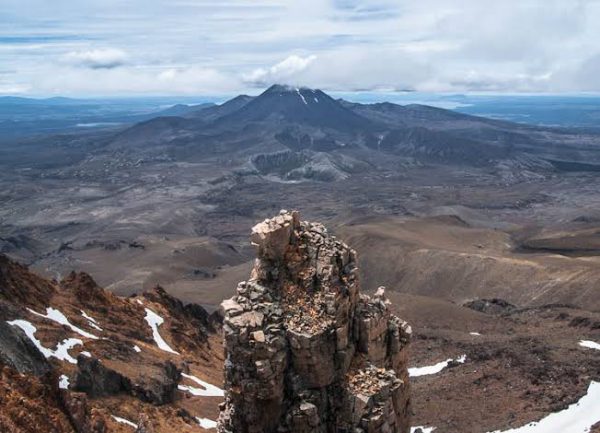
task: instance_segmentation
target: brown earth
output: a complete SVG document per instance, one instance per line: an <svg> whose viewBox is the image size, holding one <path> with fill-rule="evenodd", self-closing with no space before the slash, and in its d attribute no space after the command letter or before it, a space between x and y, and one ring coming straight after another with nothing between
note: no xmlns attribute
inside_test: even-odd
<svg viewBox="0 0 600 433"><path fill-rule="evenodd" d="M577 344L582 339L600 341L600 314L578 309L553 306L519 310L507 315L489 315L445 301L426 297L395 293L389 295L397 311L412 324L414 335L411 347L411 366L427 366L466 354L466 362L443 370L437 374L412 378L413 425L436 426L436 432L445 433L465 432L480 433L517 427L542 418L549 414L563 409L583 396L592 380L600 381L600 351L583 348ZM470 335L473 331L482 335Z"/></svg>

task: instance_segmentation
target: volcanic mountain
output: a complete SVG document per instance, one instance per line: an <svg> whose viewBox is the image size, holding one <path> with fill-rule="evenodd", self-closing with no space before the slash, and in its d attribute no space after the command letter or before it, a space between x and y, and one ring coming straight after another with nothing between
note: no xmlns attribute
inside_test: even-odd
<svg viewBox="0 0 600 433"><path fill-rule="evenodd" d="M554 171L590 170L600 166L600 155L597 151L598 136L571 131L528 126L462 114L439 108L417 105L403 106L391 103L361 104L334 99L321 90L280 85L273 85L256 97L241 95L222 104L199 109L182 117L160 117L134 126L108 139L108 149L154 158L193 162L227 159L245 172L250 169L279 180L338 180L351 176L354 172L379 171L389 166L438 165L470 167L496 171L509 178L523 178L531 173L546 175Z"/></svg>
<svg viewBox="0 0 600 433"><path fill-rule="evenodd" d="M228 125L232 122L246 123L251 122L267 122L275 124L292 124L323 128L329 128L341 131L367 131L374 127L371 121L355 113L320 90L305 88L297 88L281 85L273 85L260 95L230 114L220 118L218 123Z"/></svg>

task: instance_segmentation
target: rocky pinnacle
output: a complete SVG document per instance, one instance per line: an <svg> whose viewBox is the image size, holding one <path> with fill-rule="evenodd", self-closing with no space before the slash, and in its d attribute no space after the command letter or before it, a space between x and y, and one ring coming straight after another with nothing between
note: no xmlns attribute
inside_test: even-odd
<svg viewBox="0 0 600 433"><path fill-rule="evenodd" d="M333 236L320 224L300 221L297 212L281 211L279 215L256 225L252 230L251 241L257 248L257 258L249 280L238 285L237 295L221 304L224 310L225 382L226 399L222 406L217 429L222 433L376 433L407 433L409 429L409 388L407 368L407 351L411 330L407 324L390 313L383 288L379 288L373 297L360 294L356 253Z"/></svg>

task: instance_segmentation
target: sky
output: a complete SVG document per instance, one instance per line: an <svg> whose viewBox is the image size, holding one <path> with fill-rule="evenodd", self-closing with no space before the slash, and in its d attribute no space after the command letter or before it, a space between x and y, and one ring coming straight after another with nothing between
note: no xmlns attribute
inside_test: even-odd
<svg viewBox="0 0 600 433"><path fill-rule="evenodd" d="M252 93L275 82L341 92L380 91L532 93L600 92L600 0L207 0L1 0L0 15L0 95L54 96L206 95Z"/></svg>

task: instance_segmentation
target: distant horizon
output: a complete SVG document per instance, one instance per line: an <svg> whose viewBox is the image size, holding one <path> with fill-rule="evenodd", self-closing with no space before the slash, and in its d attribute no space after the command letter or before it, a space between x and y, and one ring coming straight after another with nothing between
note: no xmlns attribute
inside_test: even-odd
<svg viewBox="0 0 600 433"><path fill-rule="evenodd" d="M500 98L521 97L561 97L584 98L600 98L600 91L558 92L515 92L471 91L442 91L436 92L420 91L368 90L329 90L321 87L297 86L289 85L293 87L317 89L333 96L346 95L372 96L383 97L387 95L394 97L403 96L421 95L445 97L496 97ZM20 93L16 94L6 93L0 93L0 98L17 98L35 100L66 99L73 100L107 100L130 99L218 99L231 98L242 95L258 96L271 86L267 86L263 88L244 89L223 93L204 93L190 94L168 93L126 93L104 94L99 93L79 94L36 94Z"/></svg>

